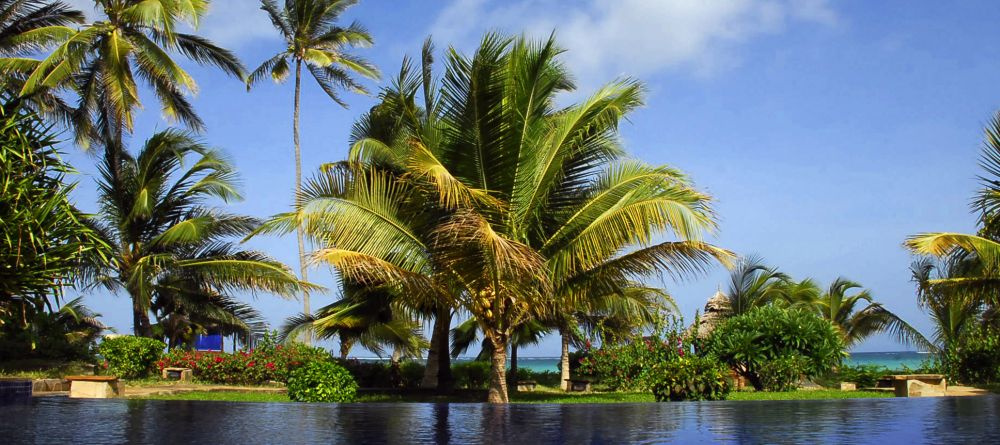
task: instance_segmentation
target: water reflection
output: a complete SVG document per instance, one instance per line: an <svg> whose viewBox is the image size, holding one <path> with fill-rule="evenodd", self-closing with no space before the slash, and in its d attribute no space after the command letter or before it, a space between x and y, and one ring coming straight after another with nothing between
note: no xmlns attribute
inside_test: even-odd
<svg viewBox="0 0 1000 445"><path fill-rule="evenodd" d="M348 443L513 443L517 444L556 443L592 444L611 443L712 442L745 443L904 443L911 445L922 443L1000 442L1000 397L971 397L961 398L799 401L775 402L730 402L596 405L515 405L500 407L483 404L355 404L233 403L186 401L90 400L39 398L27 403L0 405L0 442L9 443Z"/></svg>

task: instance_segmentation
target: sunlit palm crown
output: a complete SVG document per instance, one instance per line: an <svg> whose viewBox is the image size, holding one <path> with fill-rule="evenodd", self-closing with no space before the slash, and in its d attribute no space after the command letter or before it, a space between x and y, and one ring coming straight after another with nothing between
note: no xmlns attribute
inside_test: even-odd
<svg viewBox="0 0 1000 445"><path fill-rule="evenodd" d="M479 318L509 331L522 321L552 306L553 298L577 299L577 291L595 294L619 292L639 278L661 272L683 274L701 269L714 259L729 259L729 253L700 241L703 234L716 228L710 199L674 168L650 166L627 157L618 139L618 123L642 103L642 87L629 78L610 83L579 104L558 108L554 98L573 87L552 39L538 42L489 34L471 57L449 49L440 90L431 75L431 47L426 44L419 73L406 60L393 86L382 93L382 102L356 124L350 160L329 167L307 184L294 212L274 218L264 230L291 231L300 220L320 246L314 259L332 263L345 275L367 283L396 283L410 298L451 299ZM424 101L416 103L422 89ZM672 237L678 241L657 242Z"/></svg>
<svg viewBox="0 0 1000 445"><path fill-rule="evenodd" d="M42 61L25 58L7 59L0 62L0 71L29 73L20 93L25 96L56 89L71 89L78 97L77 110L72 119L78 142L85 143L95 137L117 141L122 131L132 132L135 109L141 108L136 77L142 80L156 95L165 118L179 121L193 130L202 130L204 125L186 96L197 92L197 85L191 76L174 61L169 53L178 52L200 64L214 65L230 75L241 78L245 70L234 54L197 35L178 32L177 28L184 23L195 28L208 9L209 0L95 0L97 8L103 15L102 19L76 30L68 28L54 28L50 32L59 34L60 44Z"/></svg>
<svg viewBox="0 0 1000 445"><path fill-rule="evenodd" d="M116 251L110 269L102 271L102 283L111 288L127 290L138 311L154 311L162 315L201 317L238 325L243 321L258 319L257 313L232 297L235 292L268 292L291 297L301 284L285 266L259 252L241 249L232 239L244 236L259 223L253 218L228 214L206 207L208 199L234 200L240 198L235 185L236 175L224 157L182 132L169 130L149 138L137 157L125 155L119 181L112 180L108 163L102 165L102 179L99 184L101 211L96 222Z"/></svg>

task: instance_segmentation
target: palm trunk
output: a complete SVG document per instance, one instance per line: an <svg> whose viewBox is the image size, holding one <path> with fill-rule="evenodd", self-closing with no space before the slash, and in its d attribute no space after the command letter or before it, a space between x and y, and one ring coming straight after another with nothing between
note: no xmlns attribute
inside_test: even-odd
<svg viewBox="0 0 1000 445"><path fill-rule="evenodd" d="M133 329L135 337L136 336L153 338L151 325L147 311L143 308L139 307L139 305L134 303L133 306Z"/></svg>
<svg viewBox="0 0 1000 445"><path fill-rule="evenodd" d="M348 359L349 352L353 345L353 342L346 338L342 335L340 335L340 358L344 360Z"/></svg>
<svg viewBox="0 0 1000 445"><path fill-rule="evenodd" d="M561 350L560 365L561 371L560 384L560 388L565 391L569 391L569 379L571 378L569 353L570 335L566 329L560 328L559 331L561 338Z"/></svg>
<svg viewBox="0 0 1000 445"><path fill-rule="evenodd" d="M492 367L488 397L488 403L497 404L505 404L509 403L508 392L506 378L506 370L507 338L498 334L489 336L493 345L493 349L491 357Z"/></svg>
<svg viewBox="0 0 1000 445"><path fill-rule="evenodd" d="M443 307L436 310L435 317L424 376L421 382L421 388L429 388L447 389L450 380L449 331L451 316L450 308ZM446 374L443 380L442 374Z"/></svg>
<svg viewBox="0 0 1000 445"><path fill-rule="evenodd" d="M294 102L293 125L294 154L295 160L295 201L301 193L301 181L302 173L299 128L302 60L297 59L296 64ZM296 228L297 243L299 256L300 278L303 282L307 280L307 274L303 233L301 225ZM311 314L310 301L308 290L303 289L303 312L306 314ZM312 334L308 330L304 335L304 341L307 345L312 343Z"/></svg>
<svg viewBox="0 0 1000 445"><path fill-rule="evenodd" d="M517 391L518 385L518 346L516 342L512 342L510 348L510 365L509 376L508 380L512 387L514 391Z"/></svg>

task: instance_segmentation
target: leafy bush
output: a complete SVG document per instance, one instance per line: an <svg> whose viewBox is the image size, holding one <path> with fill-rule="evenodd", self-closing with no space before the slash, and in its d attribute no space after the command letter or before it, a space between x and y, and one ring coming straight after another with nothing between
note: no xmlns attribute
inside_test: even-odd
<svg viewBox="0 0 1000 445"><path fill-rule="evenodd" d="M99 352L105 361L105 367L110 374L126 379L146 377L153 368L154 363L161 357L166 346L162 341L150 338L130 336L123 336L119 337L107 338L99 345Z"/></svg>
<svg viewBox="0 0 1000 445"><path fill-rule="evenodd" d="M801 376L812 377L823 375L839 364L845 355L843 339L830 322L810 313L771 306L765 306L726 320L715 329L705 345L706 353L714 356L734 369L743 376L758 390L778 391L792 388Z"/></svg>
<svg viewBox="0 0 1000 445"><path fill-rule="evenodd" d="M648 390L650 383L646 379L654 367L662 363L677 361L691 351L691 341L684 333L682 320L674 319L656 328L653 335L634 341L621 344L605 345L595 351L585 347L586 355L578 372L582 376L593 376L613 390Z"/></svg>
<svg viewBox="0 0 1000 445"><path fill-rule="evenodd" d="M722 400L726 398L731 388L728 377L728 368L713 357L701 357L690 355L657 365L651 370L647 379L652 392L657 401L704 400Z"/></svg>
<svg viewBox="0 0 1000 445"><path fill-rule="evenodd" d="M355 401L358 385L348 371L342 367L334 363L326 361L312 361L291 372L288 381L288 395L291 400L302 402L335 402L340 403Z"/></svg>
<svg viewBox="0 0 1000 445"><path fill-rule="evenodd" d="M295 343L288 345L273 345L265 343L256 349L241 351L232 354L217 352L207 352L173 349L155 364L159 370L168 367L180 367L191 368L196 377L207 382L225 384L258 385L273 381L286 382L290 372L308 362L330 360L329 354L321 348L316 348L300 343Z"/></svg>
<svg viewBox="0 0 1000 445"><path fill-rule="evenodd" d="M452 373L456 387L471 389L485 389L487 385L491 371L491 366L490 362L482 361L469 361L471 362L457 363L452 365Z"/></svg>
<svg viewBox="0 0 1000 445"><path fill-rule="evenodd" d="M942 363L948 378L966 384L991 384L1000 382L1000 327L984 325L978 325L962 333L957 340L944 351Z"/></svg>
<svg viewBox="0 0 1000 445"><path fill-rule="evenodd" d="M887 368L880 365L857 365L855 366L841 366L834 375L832 380L836 380L834 384L841 382L852 382L856 384L858 388L871 388L875 387L877 382L884 376L893 373Z"/></svg>
<svg viewBox="0 0 1000 445"><path fill-rule="evenodd" d="M351 359L336 359L335 362L349 371L353 377L362 388L388 388L392 387L392 379L390 369L388 363L379 361Z"/></svg>

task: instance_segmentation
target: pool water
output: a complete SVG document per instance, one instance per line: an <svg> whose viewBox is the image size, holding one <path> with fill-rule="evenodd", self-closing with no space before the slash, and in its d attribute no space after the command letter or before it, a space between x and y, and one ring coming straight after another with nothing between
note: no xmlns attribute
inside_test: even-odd
<svg viewBox="0 0 1000 445"><path fill-rule="evenodd" d="M741 402L692 402L586 405L515 405L499 407L482 404L320 404L129 400L88 400L44 397L21 403L0 405L0 443L196 443L219 444L293 443L392 443L515 443L519 444L570 443L575 444L662 443L848 443L853 444L1000 443L1000 396L975 397Z"/></svg>

